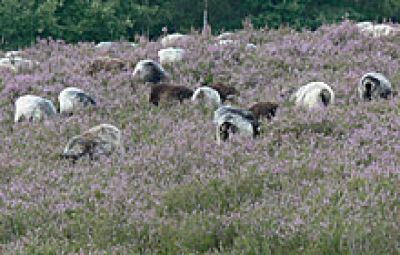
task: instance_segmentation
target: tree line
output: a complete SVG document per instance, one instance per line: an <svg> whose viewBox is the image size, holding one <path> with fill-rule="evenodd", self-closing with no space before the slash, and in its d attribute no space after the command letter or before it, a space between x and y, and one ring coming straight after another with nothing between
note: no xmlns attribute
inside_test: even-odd
<svg viewBox="0 0 400 255"><path fill-rule="evenodd" d="M169 32L180 32L185 33L193 29L200 30L203 25L204 2L208 2L208 22L211 26L213 33L240 28L245 17L249 17L255 27L262 27L267 26L273 28L285 25L300 29L304 28L315 29L322 24L336 22L346 18L357 20L370 20L380 22L386 20L397 21L400 17L400 1L396 0L253 0L18 0L2 0L0 6L0 48L7 49L15 49L29 45L39 38L46 38L61 39L67 42L124 40L133 41L135 35L144 35L154 39L161 34L163 27L167 27Z"/></svg>

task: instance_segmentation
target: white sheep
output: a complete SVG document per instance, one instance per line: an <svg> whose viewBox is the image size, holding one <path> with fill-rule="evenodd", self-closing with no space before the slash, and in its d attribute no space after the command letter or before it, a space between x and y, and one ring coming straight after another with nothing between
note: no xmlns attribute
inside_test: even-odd
<svg viewBox="0 0 400 255"><path fill-rule="evenodd" d="M10 51L6 52L5 56L6 58L10 58L18 56L21 56L19 55L23 52L21 51Z"/></svg>
<svg viewBox="0 0 400 255"><path fill-rule="evenodd" d="M34 95L26 95L18 98L15 103L15 116L14 121L15 123L19 122L23 118L31 121L36 120L41 120L46 117L49 118L54 117L57 113L56 109L51 101Z"/></svg>
<svg viewBox="0 0 400 255"><path fill-rule="evenodd" d="M58 98L60 106L60 113L63 114L71 114L75 111L82 107L86 107L90 104L92 105L96 105L96 102L94 98L90 96L81 89L74 87L68 87L61 91Z"/></svg>
<svg viewBox="0 0 400 255"><path fill-rule="evenodd" d="M370 100L380 98L388 98L392 93L392 86L390 82L383 74L374 72L370 72L365 74L364 74L360 80L359 83L358 89L359 97L364 100Z"/></svg>
<svg viewBox="0 0 400 255"><path fill-rule="evenodd" d="M375 37L388 36L394 33L396 30L395 28L389 25L385 24L374 24L371 22L360 22L356 24L356 25L362 33Z"/></svg>
<svg viewBox="0 0 400 255"><path fill-rule="evenodd" d="M167 35L161 39L161 43L163 47L175 46L180 42L188 39L189 37L188 35L184 35L179 33L175 33Z"/></svg>
<svg viewBox="0 0 400 255"><path fill-rule="evenodd" d="M12 64L10 59L8 58L0 58L0 69L5 69L15 73L16 71L17 73L17 68Z"/></svg>
<svg viewBox="0 0 400 255"><path fill-rule="evenodd" d="M121 131L116 127L112 125L108 124L100 124L100 125L93 127L79 135L74 136L70 139L65 147L63 152L60 156L65 159L69 159L76 160L86 155L89 155L90 159L94 159L102 155L108 156L117 151L123 152L121 140Z"/></svg>
<svg viewBox="0 0 400 255"><path fill-rule="evenodd" d="M330 86L325 83L321 82L311 82L301 87L291 96L291 100L294 101L296 106L304 107L310 109L317 106L327 106L330 104L334 104L335 96L333 91Z"/></svg>
<svg viewBox="0 0 400 255"><path fill-rule="evenodd" d="M100 42L94 46L96 47L94 48L99 48L99 49L103 48L107 48L106 49L111 47L113 44L113 42L107 41L105 42Z"/></svg>
<svg viewBox="0 0 400 255"><path fill-rule="evenodd" d="M144 59L146 60L140 60L136 65L134 70L132 74L133 79L136 80L136 79L145 82L155 83L153 84L164 82L169 80L170 76L164 69L161 65L154 61L149 59Z"/></svg>
<svg viewBox="0 0 400 255"><path fill-rule="evenodd" d="M217 36L217 39L220 40L232 39L234 35L234 33L230 32L225 32Z"/></svg>
<svg viewBox="0 0 400 255"><path fill-rule="evenodd" d="M169 47L171 48L162 49L158 51L158 55L159 59L161 65L177 63L181 62L183 59L186 51L180 48L173 48Z"/></svg>
<svg viewBox="0 0 400 255"><path fill-rule="evenodd" d="M201 101L209 103L212 105L216 107L220 106L222 103L222 101L220 95L217 90L214 89L206 86L203 86L196 89L192 97L192 101L203 100Z"/></svg>
<svg viewBox="0 0 400 255"><path fill-rule="evenodd" d="M216 133L217 143L219 144L229 138L229 133L234 133L238 132L247 136L252 136L253 138L259 135L260 129L260 125L258 121L251 112L247 110L225 105L218 108L214 113L214 120L213 120L216 125Z"/></svg>

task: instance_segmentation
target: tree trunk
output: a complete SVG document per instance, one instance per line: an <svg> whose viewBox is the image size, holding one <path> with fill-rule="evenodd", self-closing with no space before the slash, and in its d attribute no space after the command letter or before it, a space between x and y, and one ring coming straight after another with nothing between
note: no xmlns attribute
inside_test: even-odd
<svg viewBox="0 0 400 255"><path fill-rule="evenodd" d="M204 0L204 5L203 20L203 30L205 30L207 28L208 24L208 0Z"/></svg>

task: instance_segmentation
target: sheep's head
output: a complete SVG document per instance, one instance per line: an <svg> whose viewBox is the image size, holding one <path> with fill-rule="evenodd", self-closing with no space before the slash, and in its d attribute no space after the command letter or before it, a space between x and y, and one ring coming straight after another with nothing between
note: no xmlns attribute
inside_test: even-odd
<svg viewBox="0 0 400 255"><path fill-rule="evenodd" d="M320 94L321 98L321 100L324 106L328 106L330 103L332 99L331 100L331 95L329 91L327 89L323 89Z"/></svg>
<svg viewBox="0 0 400 255"><path fill-rule="evenodd" d="M86 135L79 135L71 138L67 144L65 148L63 153L61 154L61 158L66 159L71 159L75 161L76 160L88 154L90 158L93 159L93 156L94 150L97 144L96 139L94 139Z"/></svg>
<svg viewBox="0 0 400 255"><path fill-rule="evenodd" d="M360 89L360 95L362 99L370 101L371 100L375 98L382 98L387 99L392 93L392 91L390 87L386 86L379 81L378 79L372 77L368 77L363 80L362 85Z"/></svg>

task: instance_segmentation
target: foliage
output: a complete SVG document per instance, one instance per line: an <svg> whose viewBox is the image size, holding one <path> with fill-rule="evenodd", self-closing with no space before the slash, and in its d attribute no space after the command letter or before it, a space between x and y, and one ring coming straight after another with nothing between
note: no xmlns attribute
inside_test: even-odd
<svg viewBox="0 0 400 255"><path fill-rule="evenodd" d="M5 49L20 48L35 42L36 38L52 38L64 40L68 42L95 41L133 40L137 33L152 38L158 37L161 33L161 28L167 26L170 32L189 32L192 28L201 29L203 20L203 1L171 0L166 1L156 0L131 0L127 1L119 0L50 0L22 1L4 0L0 6L0 21L2 25L0 29L0 47ZM255 26L276 28L283 25L293 27L297 29L308 28L315 29L323 24L337 22L347 18L358 20L368 20L379 21L391 19L395 21L399 21L400 2L395 0L369 1L370 2L352 0L324 1L300 0L209 0L209 21L214 33L240 28L244 19L249 16Z"/></svg>

